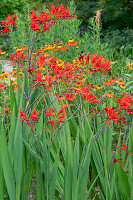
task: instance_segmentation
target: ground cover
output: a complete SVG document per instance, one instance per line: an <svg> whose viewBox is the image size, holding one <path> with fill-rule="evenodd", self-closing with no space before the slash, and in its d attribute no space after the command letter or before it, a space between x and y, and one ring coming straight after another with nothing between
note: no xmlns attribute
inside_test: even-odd
<svg viewBox="0 0 133 200"><path fill-rule="evenodd" d="M2 69L0 76L0 118L1 122L0 133L0 199L10 199L12 200L27 199L31 188L35 199L45 199L49 200L58 199L70 200L93 199L132 199L133 191L132 183L133 163L133 124L132 120L133 108L133 63L130 57L122 60L114 59L110 53L107 59L108 46L101 43L100 34L101 24L99 11L97 11L95 18L90 18L92 37L89 32L85 34L84 38L79 39L77 26L81 23L74 14L74 6L71 1L70 10L65 8L62 4L56 7L52 4L44 10L37 14L33 9L31 12L29 26L26 23L24 31L18 26L19 22L17 15L8 15L4 21L3 19L1 32L8 34L13 38L15 46L14 51L8 57L14 69L8 73ZM1 49L0 52L3 62L7 57L7 52ZM24 43L18 45L22 40Z"/></svg>

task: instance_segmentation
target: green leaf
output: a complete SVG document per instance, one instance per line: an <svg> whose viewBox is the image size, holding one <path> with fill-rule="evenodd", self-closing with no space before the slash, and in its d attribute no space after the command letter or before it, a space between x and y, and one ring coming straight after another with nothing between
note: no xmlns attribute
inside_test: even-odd
<svg viewBox="0 0 133 200"><path fill-rule="evenodd" d="M28 150L34 159L35 161L37 157L38 161L39 159L41 163L42 164L40 156L38 156L34 149L32 149L28 143L23 139L24 144L25 146Z"/></svg>
<svg viewBox="0 0 133 200"><path fill-rule="evenodd" d="M66 158L65 167L64 182L64 200L71 199L72 191L72 158L73 152L72 147L71 136L68 136L67 145L67 149Z"/></svg>
<svg viewBox="0 0 133 200"><path fill-rule="evenodd" d="M116 90L121 91L121 88L120 87L112 86L112 88Z"/></svg>
<svg viewBox="0 0 133 200"><path fill-rule="evenodd" d="M3 200L4 200L4 193L5 189L4 186L5 182L4 184L4 178L2 166L2 162L1 158L2 160L1 155L1 151L0 153L0 199ZM2 145L1 140L1 135L0 138L0 147Z"/></svg>
<svg viewBox="0 0 133 200"><path fill-rule="evenodd" d="M14 166L16 181L16 200L19 200L20 199L21 183L22 179L21 181L22 177L22 156L23 152L22 137L22 122L20 121L20 117L18 121L17 120L17 125L15 133L14 144Z"/></svg>
<svg viewBox="0 0 133 200"><path fill-rule="evenodd" d="M37 135L41 132L42 128L40 127L43 127L43 113L42 113L38 120L38 123L36 127L36 135Z"/></svg>
<svg viewBox="0 0 133 200"><path fill-rule="evenodd" d="M11 106L11 110L12 112L15 105L15 110L14 108L15 112L15 116L17 117L18 113L18 110L16 98L16 94L14 92L13 86L11 80L10 83L10 90L13 92L10 92L10 102Z"/></svg>
<svg viewBox="0 0 133 200"><path fill-rule="evenodd" d="M132 185L133 179L133 155L131 154L132 155L128 154L129 166L129 174L128 175L129 179L129 183L131 194L133 194L133 189ZM129 148L131 151L132 153L133 151L133 133L132 135L133 131L133 121L132 124L129 130Z"/></svg>
<svg viewBox="0 0 133 200"><path fill-rule="evenodd" d="M87 144L87 148L83 158L83 160L81 160L82 162L81 168L79 172L79 181L78 179L79 183L78 190L79 199L85 199L86 188L87 186L89 175L89 167L91 155L92 146L92 142L90 138L90 141L88 145Z"/></svg>
<svg viewBox="0 0 133 200"><path fill-rule="evenodd" d="M57 174L58 165L59 153L59 148L58 151L55 162L54 161L54 165L50 176L49 185L49 200L53 200L55 197L55 190L56 186Z"/></svg>
<svg viewBox="0 0 133 200"><path fill-rule="evenodd" d="M74 199L72 200L77 199L78 195L78 183L79 185L78 181L78 177L79 161L79 132L78 130L75 142L75 145L73 154L72 169L72 199Z"/></svg>
<svg viewBox="0 0 133 200"><path fill-rule="evenodd" d="M92 182L91 185L88 191L85 196L85 200L87 200L89 196L89 194L90 194L92 189L96 182L100 174L104 168L102 168L98 175L96 177L94 181L93 180L93 184Z"/></svg>
<svg viewBox="0 0 133 200"><path fill-rule="evenodd" d="M32 180L33 176L34 170L35 167L33 162L30 164L29 164L28 168L25 174L24 175L23 185L22 196L22 200L27 200L28 198L28 194L29 194L32 182L33 178Z"/></svg>
<svg viewBox="0 0 133 200"><path fill-rule="evenodd" d="M126 88L130 86L131 85L133 85L133 81L128 82L125 86L126 86Z"/></svg>
<svg viewBox="0 0 133 200"><path fill-rule="evenodd" d="M14 141L15 134L16 124L16 120L13 116L11 119L11 124L9 132L9 139L8 144L8 148L12 162L13 163L14 156L13 155ZM13 115L15 115L15 113L13 110Z"/></svg>
<svg viewBox="0 0 133 200"><path fill-rule="evenodd" d="M21 191L22 173L22 167L23 151L22 134L22 122L20 118L20 115L19 118L18 117L16 128L14 140L14 168L15 172L16 184L16 200L19 200L20 199ZM21 108L22 107L23 95L21 97L21 102L19 104L19 108Z"/></svg>
<svg viewBox="0 0 133 200"><path fill-rule="evenodd" d="M117 178L118 176L118 182L121 194L122 194L124 200L125 199L129 199L130 195L130 190L129 186L128 179L127 175L122 166L117 162L115 163Z"/></svg>
<svg viewBox="0 0 133 200"><path fill-rule="evenodd" d="M1 154L2 166L5 180L7 188L8 193L10 198L10 200L16 200L16 196L14 195L16 195L15 182L13 167L11 161L10 155L8 150L5 136L3 126L1 126Z"/></svg>
<svg viewBox="0 0 133 200"><path fill-rule="evenodd" d="M42 199L42 193L43 183L42 178L43 176L42 171L40 165L40 161L39 163L38 159L36 159L36 186L37 190L35 191L37 191L36 195L36 199L38 200Z"/></svg>

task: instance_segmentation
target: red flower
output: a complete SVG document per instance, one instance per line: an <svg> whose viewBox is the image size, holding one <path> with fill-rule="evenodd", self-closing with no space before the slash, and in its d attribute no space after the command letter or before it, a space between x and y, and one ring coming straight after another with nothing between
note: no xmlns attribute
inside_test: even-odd
<svg viewBox="0 0 133 200"><path fill-rule="evenodd" d="M111 111L115 111L114 110L116 107L115 108L113 104L112 108L110 105L106 105L108 106L103 109L107 112L105 113L109 114L113 112Z"/></svg>
<svg viewBox="0 0 133 200"><path fill-rule="evenodd" d="M52 123L54 129L58 127L56 126L58 126L60 122L64 122L65 115L65 111L62 105L61 106L60 110L57 115L55 111L53 108L49 107L48 106L49 111L46 111L45 117L46 116L50 116L54 117L54 120L48 120L47 123Z"/></svg>
<svg viewBox="0 0 133 200"><path fill-rule="evenodd" d="M32 74L34 70L33 66L32 68L28 68L27 71L28 72L31 74Z"/></svg>
<svg viewBox="0 0 133 200"><path fill-rule="evenodd" d="M70 17L69 10L70 9L66 10L66 7L63 6L63 2L62 4L58 5L56 9L53 3L52 5L51 3L50 7L52 8L50 8L46 6L46 7L50 12L53 16L53 17L57 17L58 19L59 15L61 17L65 16L63 17Z"/></svg>
<svg viewBox="0 0 133 200"><path fill-rule="evenodd" d="M80 56L79 55L78 60L82 60L82 62L85 54L85 52Z"/></svg>
<svg viewBox="0 0 133 200"><path fill-rule="evenodd" d="M125 110L127 110L127 113L133 113L133 107L132 109L133 105L133 96L131 99L128 95L127 97L127 92L125 91L124 95L120 100L120 97L117 97L116 103L117 102L121 105L119 106Z"/></svg>
<svg viewBox="0 0 133 200"><path fill-rule="evenodd" d="M68 91L65 95L66 100L69 101L70 99L70 101L74 99L75 97L75 96L71 94L70 94Z"/></svg>
<svg viewBox="0 0 133 200"><path fill-rule="evenodd" d="M115 85L113 84L118 80L116 79L111 77L110 79L109 77L109 81L111 85Z"/></svg>
<svg viewBox="0 0 133 200"><path fill-rule="evenodd" d="M56 113L54 109L50 107L48 107L49 111L46 111L46 113L45 116L53 116L56 119ZM53 113L51 113L51 110ZM54 114L53 113L54 113Z"/></svg>
<svg viewBox="0 0 133 200"><path fill-rule="evenodd" d="M18 18L16 14L14 14L13 17L16 22L16 19L18 24Z"/></svg>
<svg viewBox="0 0 133 200"><path fill-rule="evenodd" d="M92 54L91 65L93 70L98 71L102 73L108 73L106 72L110 71L110 61L108 59L104 60L105 59L101 56L100 52L98 56L96 51L95 53Z"/></svg>
<svg viewBox="0 0 133 200"><path fill-rule="evenodd" d="M66 46L62 46L61 49L61 51L64 51L68 48Z"/></svg>
<svg viewBox="0 0 133 200"><path fill-rule="evenodd" d="M56 18L64 17L68 18L71 17L69 13L69 9L67 10L66 11L66 7L63 6L63 4L58 5L56 9L53 3L52 5L51 3L50 7L52 8L50 8L46 6L46 7L50 12L53 16L52 16L48 13L46 13L44 9L40 12L39 16L37 15L36 14L34 10L32 8L31 13L31 15L30 20L31 18L31 23L29 23L32 28L34 31L38 31L40 33L44 32L50 28L51 24L54 24L55 22L56 21L52 18L58 19Z"/></svg>
<svg viewBox="0 0 133 200"><path fill-rule="evenodd" d="M33 112L31 114L30 118L34 120L35 121L37 119L39 119L39 117L37 117L38 112L37 114L36 109L37 108L33 107Z"/></svg>
<svg viewBox="0 0 133 200"><path fill-rule="evenodd" d="M120 162L118 163L122 164L122 159L120 158L121 159L117 159L113 158L113 162L110 163L110 166L116 162Z"/></svg>
<svg viewBox="0 0 133 200"><path fill-rule="evenodd" d="M58 98L59 104L61 101L60 102L61 98L64 99L64 96L59 94L55 92L55 96Z"/></svg>
<svg viewBox="0 0 133 200"><path fill-rule="evenodd" d="M18 61L22 59L23 59L23 50L17 51L16 49L15 53L12 54L10 58L10 60Z"/></svg>
<svg viewBox="0 0 133 200"><path fill-rule="evenodd" d="M48 86L51 87L54 82L52 79L52 76L48 75L50 76L46 76L45 80L47 84L48 83L47 87Z"/></svg>
<svg viewBox="0 0 133 200"><path fill-rule="evenodd" d="M65 115L65 111L62 105L61 106L60 111L58 113L58 123L63 122L64 122Z"/></svg>
<svg viewBox="0 0 133 200"><path fill-rule="evenodd" d="M117 113L116 111L115 113L114 110L116 107L115 108L113 104L112 108L110 105L106 105L108 106L104 108L104 109L108 115L109 116L109 120L113 120L112 121L117 123L117 122L122 120L125 119L125 118L118 109Z"/></svg>
<svg viewBox="0 0 133 200"><path fill-rule="evenodd" d="M11 24L11 27L14 22L15 24L15 21L13 20L11 15L9 14L8 13L8 18L7 16L5 20L9 22L6 23Z"/></svg>
<svg viewBox="0 0 133 200"><path fill-rule="evenodd" d="M26 115L26 113L23 113L21 107L20 109L20 117L22 120L23 121L28 121L28 119Z"/></svg>
<svg viewBox="0 0 133 200"><path fill-rule="evenodd" d="M125 139L125 143L122 144L122 147L126 149L128 149L127 143Z"/></svg>
<svg viewBox="0 0 133 200"><path fill-rule="evenodd" d="M6 90L6 86L4 85L5 84L0 82L0 90L3 86Z"/></svg>
<svg viewBox="0 0 133 200"><path fill-rule="evenodd" d="M93 93L89 90L88 90L87 86L83 86L85 87L80 88L80 92L82 96L82 98L91 102L92 103L98 103L99 101Z"/></svg>
<svg viewBox="0 0 133 200"><path fill-rule="evenodd" d="M120 112L119 110L118 112L114 113L116 112L109 113L109 120L113 120L113 122L117 122L116 123L121 120L125 119L125 118Z"/></svg>
<svg viewBox="0 0 133 200"><path fill-rule="evenodd" d="M3 31L3 32L8 33L12 32L11 31L8 27L5 27Z"/></svg>
<svg viewBox="0 0 133 200"><path fill-rule="evenodd" d="M89 89L94 88L94 85L92 84L87 83L85 86L91 88Z"/></svg>
<svg viewBox="0 0 133 200"><path fill-rule="evenodd" d="M47 123L52 123L53 126L55 122L54 120L53 120L48 120Z"/></svg>
<svg viewBox="0 0 133 200"><path fill-rule="evenodd" d="M119 148L124 149L128 149L127 142L125 139L125 144L124 142L121 146L117 146L114 148L118 149Z"/></svg>
<svg viewBox="0 0 133 200"><path fill-rule="evenodd" d="M122 146L116 146L115 148L117 149L121 147Z"/></svg>
<svg viewBox="0 0 133 200"><path fill-rule="evenodd" d="M39 33L44 32L47 30L49 30L50 25L51 27L50 22L50 20L51 16L47 13L46 13L44 9L40 12L39 16L37 15L36 14L34 10L32 8L31 12L31 15L30 20L31 18L31 23L29 23L33 30L36 31L41 32Z"/></svg>
<svg viewBox="0 0 133 200"><path fill-rule="evenodd" d="M89 51L86 58L86 63L89 63L90 55L89 57L90 53Z"/></svg>
<svg viewBox="0 0 133 200"><path fill-rule="evenodd" d="M43 54L39 54L38 58L37 59L37 67L42 68L46 62L46 58Z"/></svg>
<svg viewBox="0 0 133 200"><path fill-rule="evenodd" d="M47 5L46 7L50 12L51 13L53 14L53 17L56 15L58 7L56 9L54 4L50 4L50 8L51 7L50 9Z"/></svg>
<svg viewBox="0 0 133 200"><path fill-rule="evenodd" d="M35 78L35 80L33 81L43 82L43 80L41 74L38 72L37 71Z"/></svg>

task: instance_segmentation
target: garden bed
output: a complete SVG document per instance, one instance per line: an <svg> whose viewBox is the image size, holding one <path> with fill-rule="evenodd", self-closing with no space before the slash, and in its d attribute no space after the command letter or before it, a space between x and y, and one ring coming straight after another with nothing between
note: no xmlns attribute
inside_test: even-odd
<svg viewBox="0 0 133 200"><path fill-rule="evenodd" d="M133 168L133 123L132 119L133 113L133 74L132 76L133 64L132 59L126 57L118 60L111 53L107 54L107 45L101 42L100 34L101 28L101 11L98 10L94 19L90 18L91 28L91 32L86 33L83 38L79 38L77 27L80 23L76 16L69 13L74 4L71 4L70 10L65 8L61 3L57 8L52 4L46 8L49 12L43 10L37 15L33 9L31 12L30 21L23 31L18 25L18 18L16 14L12 16L9 14L3 22L5 26L1 31L8 33L12 37L16 36L15 41L21 39L15 35L21 32L24 44L15 46L14 50L7 60L5 51L0 49L2 60L2 66L0 74L0 144L1 148L0 153L0 199L22 200L32 199L51 200L56 199L73 200L98 199L96 200L113 199L119 200L131 199L133 192L132 184L133 180L132 174ZM57 34L59 38L57 41Z"/></svg>

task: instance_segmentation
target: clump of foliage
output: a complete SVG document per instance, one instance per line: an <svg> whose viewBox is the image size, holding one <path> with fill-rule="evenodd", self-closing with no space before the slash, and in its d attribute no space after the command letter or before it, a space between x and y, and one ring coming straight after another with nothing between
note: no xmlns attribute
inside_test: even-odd
<svg viewBox="0 0 133 200"><path fill-rule="evenodd" d="M0 21L10 13L11 14L13 14L19 11L19 12L23 12L27 10L29 6L29 4L27 0L18 0L20 1L16 0L15 1L11 0L7 0L9 1L4 0L2 2L1 0L0 7Z"/></svg>
<svg viewBox="0 0 133 200"><path fill-rule="evenodd" d="M88 26L88 18L94 16L95 11L99 9L102 9L102 20L103 29L104 31L108 29L109 28L110 30L115 29L122 29L127 27L132 28L133 28L132 17L133 19L133 3L132 1L124 0L120 1L116 0L113 1L109 0L100 0L92 1L94 0L80 1L76 0L76 9L79 19L83 21L82 25L86 26L87 24Z"/></svg>

